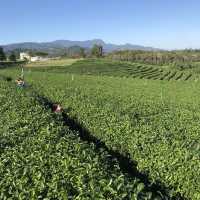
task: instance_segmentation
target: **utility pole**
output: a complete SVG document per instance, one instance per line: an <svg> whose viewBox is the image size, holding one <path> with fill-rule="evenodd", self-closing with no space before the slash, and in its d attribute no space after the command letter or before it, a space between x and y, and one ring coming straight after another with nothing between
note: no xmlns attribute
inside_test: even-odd
<svg viewBox="0 0 200 200"><path fill-rule="evenodd" d="M21 67L21 78L24 79L24 68L22 64Z"/></svg>

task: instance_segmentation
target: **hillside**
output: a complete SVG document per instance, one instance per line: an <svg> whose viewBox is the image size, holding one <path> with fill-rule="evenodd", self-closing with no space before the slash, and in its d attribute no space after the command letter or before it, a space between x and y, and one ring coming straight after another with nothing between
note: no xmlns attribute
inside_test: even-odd
<svg viewBox="0 0 200 200"><path fill-rule="evenodd" d="M127 44L118 45L116 44L105 43L103 40L99 39L95 39L91 40L81 41L61 40L58 40L50 42L40 42L42 43L34 42L28 42L18 43L14 44L2 45L4 49L6 52L11 51L17 49L29 49L40 50L51 51L55 51L59 49L68 48L72 46L79 46L85 48L90 48L95 44L101 44L103 47L105 52L110 52L116 50L123 50L127 49L132 50L158 50L158 49L151 47L147 47L139 45Z"/></svg>
<svg viewBox="0 0 200 200"><path fill-rule="evenodd" d="M34 70L38 71L56 73L65 73L85 75L93 75L123 77L135 78L140 79L163 80L170 81L174 80L175 81L186 81L191 80L195 81L199 80L199 73L196 72L196 69L189 69L182 70L176 69L166 66L162 66L146 64L136 63L124 62L114 61L103 59L86 59L84 60L75 60L75 62L71 62L72 65L68 65L66 60L56 61L52 63L44 64L46 63L33 63L28 65L27 67L36 67Z"/></svg>

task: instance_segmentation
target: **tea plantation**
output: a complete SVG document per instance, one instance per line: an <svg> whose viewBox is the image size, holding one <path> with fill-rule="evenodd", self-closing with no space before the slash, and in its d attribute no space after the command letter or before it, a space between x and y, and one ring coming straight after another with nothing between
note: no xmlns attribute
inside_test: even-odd
<svg viewBox="0 0 200 200"><path fill-rule="evenodd" d="M54 72L65 73L77 74L94 75L122 77L127 77L140 79L163 80L168 80L166 81L174 80L179 81L198 80L200 75L193 70L182 70L174 69L168 66L161 66L145 64L125 62L114 61L102 59L89 59L87 60L80 60L76 62L69 66L67 65L62 64L58 65L57 61L54 68L51 63L50 67L45 66L41 68L37 67L37 64L34 64L32 70L49 72L56 73Z"/></svg>
<svg viewBox="0 0 200 200"><path fill-rule="evenodd" d="M53 114L46 108L41 103L38 96L32 91L25 91L21 88L17 88L8 82L0 80L0 100L1 106L0 110L2 114L0 116L0 143L1 147L0 152L0 199L95 199L162 199L161 192L152 192L137 177L129 177L121 171L117 162L103 149L97 150L93 144L89 144L80 140L77 133L72 131L67 127L63 125L60 115Z"/></svg>
<svg viewBox="0 0 200 200"><path fill-rule="evenodd" d="M113 70L109 76L97 73L98 69L92 69L92 65L88 64L93 71L89 76L84 74L75 67L73 72L69 72L76 63L67 67L54 68L26 69L26 79L31 86L30 89L19 90L6 88L4 94L4 104L11 102L5 110L13 105L13 115L10 110L1 120L15 124L17 109L22 107L24 119L28 118L27 123L16 126L20 128L13 133L9 128L6 133L12 132L12 136L7 137L9 142L2 154L1 163L5 159L6 163L1 165L4 170L0 170L3 178L8 182L3 194L9 196L9 186L14 181L13 189L18 187L22 194L28 194L32 187L31 195L52 198L85 199L185 199L200 200L200 171L199 167L200 163L199 151L200 147L199 123L200 119L199 82L191 78L186 82L179 73L180 81L176 81L173 76L174 81L169 81L164 78L159 80L138 79L119 77L119 74L115 75ZM68 117L88 130L92 136L105 143L107 148L137 163L137 170L148 176L151 184L163 186L168 192L160 195L146 186L144 179L122 172L117 163L111 167L113 160L106 160L110 156L105 152L95 151L95 145L84 144L74 131L66 129L59 119L52 119L50 111L45 110L41 104L37 102L37 98L30 95L34 91L51 101L60 103L66 110ZM16 77L18 71L14 69L0 70L1 75ZM18 184L21 180L25 187L24 192ZM63 165L64 159L69 156L68 163ZM23 135L20 143L20 137L16 136L21 133ZM25 169L31 162L36 170L32 166ZM122 177L121 183L117 182L119 177ZM39 179L35 174L40 171ZM21 127L29 126L25 130ZM3 87L9 84L4 82ZM137 188L141 189L138 195ZM67 183L71 187L65 187ZM24 176L22 170L26 171ZM100 184L105 183L104 187ZM106 190L108 185L110 189Z"/></svg>

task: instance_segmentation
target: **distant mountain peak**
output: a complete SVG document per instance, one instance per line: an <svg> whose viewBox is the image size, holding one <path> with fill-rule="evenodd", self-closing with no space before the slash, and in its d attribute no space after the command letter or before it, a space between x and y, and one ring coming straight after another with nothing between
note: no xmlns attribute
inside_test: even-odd
<svg viewBox="0 0 200 200"><path fill-rule="evenodd" d="M91 40L91 41L102 44L106 44L105 43L102 39L95 39Z"/></svg>

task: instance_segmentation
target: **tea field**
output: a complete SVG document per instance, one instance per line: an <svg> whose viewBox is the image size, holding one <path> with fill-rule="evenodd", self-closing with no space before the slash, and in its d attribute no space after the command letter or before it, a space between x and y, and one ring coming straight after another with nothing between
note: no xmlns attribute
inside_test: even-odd
<svg viewBox="0 0 200 200"><path fill-rule="evenodd" d="M56 62L54 68L51 63L51 65L45 67L45 64L43 64L44 67L37 68L40 66L43 66L36 63L27 66L38 67L31 70L43 71L55 73L56 72L61 73L65 73L90 75L94 75L122 77L127 77L140 79L163 80L171 81L174 80L180 81L197 80L199 79L199 74L194 70L181 70L175 69L165 66L161 66L144 64L136 63L124 62L114 61L102 59L89 59L85 60L80 60L76 62L71 62L71 65L64 64L58 67Z"/></svg>
<svg viewBox="0 0 200 200"><path fill-rule="evenodd" d="M8 82L0 80L0 101L1 105L0 126L0 199L82 199L162 199L163 196L161 192L152 192L149 186L145 185L138 177L129 177L121 171L117 161L113 159L104 149L97 149L94 144L90 144L81 140L76 132L63 125L60 114L53 114L48 108L44 106L35 92L29 89L25 91L20 88L17 88Z"/></svg>
<svg viewBox="0 0 200 200"><path fill-rule="evenodd" d="M20 91L20 95L26 96L27 101L19 101L24 110L24 115L35 121L33 127L27 128L37 135L32 141L33 134L23 135L24 141L28 140L27 147L20 148L22 143L17 142L17 147L10 146L12 153L18 153L19 159L26 156L35 163L38 158L35 154L29 158L31 153L26 149L35 150L39 154L44 152L42 162L48 162L47 167L44 163L44 171L40 178L48 177L44 180L45 192L33 193L37 195L47 195L49 186L54 183L53 175L45 175L45 173L53 173L52 170L56 170L55 181L62 192L53 191L58 195L66 194L59 181L64 180L62 170L73 169L71 174L76 188L78 183L75 172L79 174L83 173L77 194L81 195L80 191L85 191L85 183L88 193L76 198L83 199L159 199L187 199L198 200L200 196L200 187L198 183L200 179L200 156L199 152L200 148L199 125L200 118L199 87L199 82L193 79L176 81L169 81L165 79L159 80L148 80L147 78L119 77L119 71L112 70L109 74L98 74L99 67L92 69L92 64L88 63L91 74L87 75L78 69L79 62L86 63L86 61L79 61L69 66L57 69L53 68L27 69L25 73L26 79L30 86L25 91L30 90L37 91L38 95L48 99L53 102L58 102L65 108L68 116L87 130L93 136L104 143L107 148L136 163L138 171L148 176L151 184L160 185L165 187L168 194L155 194L153 189L145 185L145 180L123 172L114 164L114 168L110 167L110 163L107 159L106 152L95 152L93 145L82 143L78 133L74 134L72 130L68 130L68 134L63 134L66 130L62 123L57 120L52 120L50 111L29 111L36 108L45 109L31 97L27 97L27 92ZM83 157L83 151L80 147L69 160L77 157L75 167L61 167L64 155L69 156L66 149L69 144L59 146L61 153L57 155L55 139L62 132L61 140L66 137L65 143L69 143L68 135L72 137L74 143L88 149L87 156ZM98 185L101 179L105 180L111 188L113 196L109 194ZM19 70L14 69L0 70L1 75L15 77ZM23 175L22 171L24 163L16 165L13 171L18 170L18 176L12 176L16 180ZM125 196L120 196L118 190L119 183L114 181L122 174L123 179L121 188ZM83 178L87 172L93 173L90 177L93 182L94 194L91 190L89 181ZM96 163L96 170L86 170L84 162ZM52 123L56 123L56 132L53 124L51 132L39 131ZM138 188L142 188L140 195L133 188ZM24 184L28 187L33 183L29 180ZM19 99L19 94L13 88L16 98ZM48 133L53 135L51 139L46 139ZM16 130L16 135L25 132ZM4 122L14 115L8 115ZM15 102L11 94L10 101ZM1 174L5 177L5 172L1 170ZM48 140L49 147L45 147ZM5 153L10 152L6 148ZM26 170L30 173L30 167ZM76 148L73 144L71 148ZM10 122L15 120L11 118Z"/></svg>

